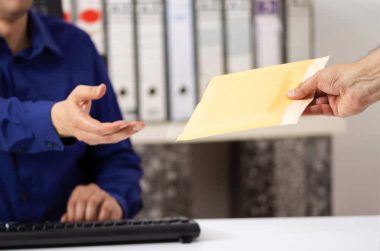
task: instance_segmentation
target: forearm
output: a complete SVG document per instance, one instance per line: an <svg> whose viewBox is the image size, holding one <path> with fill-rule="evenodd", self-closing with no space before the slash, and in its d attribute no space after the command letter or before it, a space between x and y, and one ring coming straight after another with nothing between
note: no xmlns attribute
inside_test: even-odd
<svg viewBox="0 0 380 251"><path fill-rule="evenodd" d="M51 122L51 108L54 102L44 101L40 101L32 102L28 101L22 102L16 98L7 98L9 99L0 98L0 151L9 152L22 152L33 153L56 150L62 150L63 146Z"/></svg>
<svg viewBox="0 0 380 251"><path fill-rule="evenodd" d="M354 63L357 67L358 71L356 82L362 86L363 93L365 96L368 103L371 104L376 102L380 100L380 48L378 48L373 51L367 56Z"/></svg>

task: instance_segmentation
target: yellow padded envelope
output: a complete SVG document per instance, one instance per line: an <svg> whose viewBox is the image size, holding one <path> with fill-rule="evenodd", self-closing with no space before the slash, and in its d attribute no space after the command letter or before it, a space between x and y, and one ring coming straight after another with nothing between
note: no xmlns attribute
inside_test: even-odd
<svg viewBox="0 0 380 251"><path fill-rule="evenodd" d="M313 98L302 100L293 101L286 96L287 92L325 67L329 57L315 59L279 65L219 76L212 78L200 102L197 106L181 135L178 137L177 141L191 140L199 138L227 133L281 125L296 124L305 108L309 105Z"/></svg>

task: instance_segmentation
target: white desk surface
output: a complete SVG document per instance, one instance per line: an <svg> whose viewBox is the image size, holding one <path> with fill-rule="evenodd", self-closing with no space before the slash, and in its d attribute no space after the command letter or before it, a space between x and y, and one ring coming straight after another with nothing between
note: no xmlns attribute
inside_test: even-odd
<svg viewBox="0 0 380 251"><path fill-rule="evenodd" d="M198 220L201 227L201 236L191 244L173 243L145 244L88 247L74 248L61 248L53 250L76 250L80 251L91 250L109 250L158 251L184 250L193 251L222 251L227 250L242 251L246 250L252 251L271 250L310 251L380 251L380 216L362 216L360 217L331 217L297 218L245 219L227 219L205 220ZM48 249L40 249L45 251Z"/></svg>

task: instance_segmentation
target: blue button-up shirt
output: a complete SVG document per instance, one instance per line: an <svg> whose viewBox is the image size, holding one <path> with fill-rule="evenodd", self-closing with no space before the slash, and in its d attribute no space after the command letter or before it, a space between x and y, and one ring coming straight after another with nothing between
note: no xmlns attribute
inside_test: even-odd
<svg viewBox="0 0 380 251"><path fill-rule="evenodd" d="M4 40L0 37L0 221L31 221L58 220L66 210L66 204L71 192L77 185L94 182L117 200L123 209L124 217L131 217L141 209L141 202L139 181L142 174L138 158L128 140L112 145L90 146L76 140L70 144L64 144L53 127L50 114L53 104L66 98L78 84L95 85L102 83L107 84L107 94L99 101L93 102L91 115L104 123L121 119L121 114L107 74L106 68L87 34L73 26L55 18L42 16L29 11L28 30L31 41L31 47L13 55Z"/></svg>

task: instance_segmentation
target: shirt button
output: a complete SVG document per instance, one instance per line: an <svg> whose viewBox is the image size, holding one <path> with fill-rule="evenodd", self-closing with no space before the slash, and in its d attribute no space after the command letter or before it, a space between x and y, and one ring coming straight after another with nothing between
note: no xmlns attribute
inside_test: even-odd
<svg viewBox="0 0 380 251"><path fill-rule="evenodd" d="M52 147L52 143L49 141L45 141L45 146L50 149Z"/></svg>
<svg viewBox="0 0 380 251"><path fill-rule="evenodd" d="M29 194L26 192L21 192L20 194L20 198L22 202L27 202L29 199Z"/></svg>
<svg viewBox="0 0 380 251"><path fill-rule="evenodd" d="M54 149L54 143L49 141L46 141L45 144L46 147L50 150Z"/></svg>

